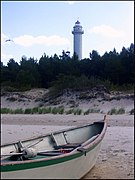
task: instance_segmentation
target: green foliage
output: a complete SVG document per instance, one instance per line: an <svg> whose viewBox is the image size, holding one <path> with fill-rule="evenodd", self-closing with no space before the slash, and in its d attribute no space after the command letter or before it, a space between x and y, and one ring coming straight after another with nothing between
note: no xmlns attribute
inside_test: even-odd
<svg viewBox="0 0 135 180"><path fill-rule="evenodd" d="M12 86L10 83L11 82L3 82L3 84L1 84L2 90L1 88L1 93L10 92L15 92L16 91L17 93L18 89L13 87ZM11 86L10 87L10 85L11 85Z"/></svg>
<svg viewBox="0 0 135 180"><path fill-rule="evenodd" d="M35 107L31 109L30 108L24 109L26 110L18 109L13 110L6 108L2 108L1 111L2 114L7 114L9 113L12 114L10 113L15 114L45 114L49 113L56 114L63 114L64 112L64 108L62 107L58 107L50 108L52 107L44 108Z"/></svg>
<svg viewBox="0 0 135 180"><path fill-rule="evenodd" d="M54 107L53 109L52 107L51 113L54 114L63 114L64 112L64 108L62 107Z"/></svg>
<svg viewBox="0 0 135 180"><path fill-rule="evenodd" d="M100 109L89 109L83 112L82 110L83 109L76 109L72 108L68 110L66 110L65 112L64 107L59 106L61 107L56 107L50 108L52 107L40 108L36 107L31 109L29 108L27 108L24 110L20 108L21 109L17 109L13 110L8 108L1 108L1 114L45 114L49 113L54 114L64 114L64 112L67 116L68 114L81 115L83 113L83 115L87 115L91 113L100 113ZM115 109L117 108L112 108L107 114L111 115L116 114L114 115L121 114L125 114L125 109L123 108ZM134 114L134 109L132 109L132 110L128 112L132 115Z"/></svg>
<svg viewBox="0 0 135 180"><path fill-rule="evenodd" d="M67 114L65 115L72 114L74 111L74 109L70 109L65 112Z"/></svg>
<svg viewBox="0 0 135 180"><path fill-rule="evenodd" d="M123 108L121 108L117 110L117 114L125 114L125 109Z"/></svg>
<svg viewBox="0 0 135 180"><path fill-rule="evenodd" d="M110 112L109 110L107 114L111 115L116 114L117 114L117 112L116 108L111 109Z"/></svg>
<svg viewBox="0 0 135 180"><path fill-rule="evenodd" d="M131 114L129 115L134 115L134 109L131 109L129 113Z"/></svg>
<svg viewBox="0 0 135 180"><path fill-rule="evenodd" d="M13 110L13 112L11 113L16 114L23 114L24 112L22 109L23 108L18 109Z"/></svg>
<svg viewBox="0 0 135 180"><path fill-rule="evenodd" d="M115 84L117 85L112 84L111 86L111 90L118 91L124 91L133 90L134 88L134 84L125 84L121 85Z"/></svg>
<svg viewBox="0 0 135 180"><path fill-rule="evenodd" d="M60 107L58 113L60 114L64 114L64 108L62 107Z"/></svg>
<svg viewBox="0 0 135 180"><path fill-rule="evenodd" d="M27 107L24 111L24 114L32 114L32 109L28 108Z"/></svg>
<svg viewBox="0 0 135 180"><path fill-rule="evenodd" d="M14 59L10 59L5 67L1 62L1 86L8 86L16 88L20 90L27 90L35 87L46 88L52 87L53 91L60 91L67 88L75 89L90 88L97 84L101 83L107 87L112 88L119 88L123 86L125 90L128 84L128 88L133 88L134 80L134 44L131 44L129 48L123 47L120 53L117 53L115 49L114 49L108 53L107 52L101 57L96 50L92 50L92 53L90 53L90 58L86 58L79 61L75 53L72 57L68 57L64 51L62 52L62 56L55 55L50 57L45 54L38 60L31 58L27 59L27 57L23 56L19 65Z"/></svg>
<svg viewBox="0 0 135 180"><path fill-rule="evenodd" d="M84 114L84 115L88 115L90 113L99 113L100 111L100 109L89 109L85 111Z"/></svg>
<svg viewBox="0 0 135 180"><path fill-rule="evenodd" d="M80 109L74 109L73 113L75 114L73 115L81 115L82 114L82 110Z"/></svg>
<svg viewBox="0 0 135 180"><path fill-rule="evenodd" d="M100 111L100 109L90 109L90 113L99 113Z"/></svg>
<svg viewBox="0 0 135 180"><path fill-rule="evenodd" d="M46 108L46 113L51 113L52 109L53 108L50 107Z"/></svg>
<svg viewBox="0 0 135 180"><path fill-rule="evenodd" d="M93 76L89 78L84 75L82 75L78 77L71 75L66 76L62 74L58 76L57 80L52 82L51 85L52 87L50 89L50 93L52 94L56 94L63 91L63 90L68 89L77 90L90 89L96 86L101 84L107 87L107 88L111 88L112 85L109 80L104 81L94 77Z"/></svg>
<svg viewBox="0 0 135 180"><path fill-rule="evenodd" d="M89 109L85 111L84 114L84 115L88 115L90 113L90 109Z"/></svg>
<svg viewBox="0 0 135 180"><path fill-rule="evenodd" d="M46 108L42 108L42 114L46 114L52 112L51 111L51 109L48 113L48 109Z"/></svg>
<svg viewBox="0 0 135 180"><path fill-rule="evenodd" d="M58 111L57 107L52 108L52 112L51 110L52 114L57 114L58 112Z"/></svg>
<svg viewBox="0 0 135 180"><path fill-rule="evenodd" d="M11 113L11 110L8 108L1 108L1 114L7 114Z"/></svg>
<svg viewBox="0 0 135 180"><path fill-rule="evenodd" d="M68 115L68 114L81 115L82 113L82 109L76 109L72 108L70 109L65 111L65 114Z"/></svg>
<svg viewBox="0 0 135 180"><path fill-rule="evenodd" d="M38 114L43 114L43 109L41 108L38 109Z"/></svg>
<svg viewBox="0 0 135 180"><path fill-rule="evenodd" d="M42 114L47 114L52 112L52 108L50 107L45 107L41 108L37 107L35 108L33 109L35 109L35 113ZM33 111L33 113L34 113L34 112Z"/></svg>
<svg viewBox="0 0 135 180"><path fill-rule="evenodd" d="M119 114L125 114L125 109L123 108L115 109L117 108L112 108L110 111L109 110L107 114L111 115L116 114L116 115Z"/></svg>
<svg viewBox="0 0 135 180"><path fill-rule="evenodd" d="M39 108L37 107L33 107L35 108L32 108L31 112L32 114L39 113Z"/></svg>

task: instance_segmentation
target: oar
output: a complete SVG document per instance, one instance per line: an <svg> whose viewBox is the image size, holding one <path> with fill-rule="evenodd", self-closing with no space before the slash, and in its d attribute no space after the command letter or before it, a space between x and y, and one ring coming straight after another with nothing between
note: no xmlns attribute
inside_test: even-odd
<svg viewBox="0 0 135 180"><path fill-rule="evenodd" d="M94 136L89 139L83 143L81 144L82 145L76 148L72 151L69 153L72 153L76 151L86 152L86 149L83 147L86 146L95 140L99 135L100 134L98 134Z"/></svg>
<svg viewBox="0 0 135 180"><path fill-rule="evenodd" d="M53 149L52 150L48 150L40 151L37 152L37 155L41 153L53 153L60 152L61 149L57 150ZM19 155L25 155L25 152L19 153L16 152L16 153L3 154L0 156L13 156L16 155L14 156ZM66 150L70 150L68 149L63 149Z"/></svg>
<svg viewBox="0 0 135 180"><path fill-rule="evenodd" d="M44 140L42 139L40 139L40 140L27 146L24 148L29 148L37 144L42 141Z"/></svg>

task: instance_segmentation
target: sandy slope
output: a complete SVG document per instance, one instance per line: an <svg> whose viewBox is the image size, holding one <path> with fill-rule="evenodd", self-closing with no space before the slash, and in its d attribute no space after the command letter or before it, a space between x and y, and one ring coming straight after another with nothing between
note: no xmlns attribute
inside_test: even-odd
<svg viewBox="0 0 135 180"><path fill-rule="evenodd" d="M134 96L133 92L131 93L126 92L126 94L121 92L109 92L109 93L101 89L78 92L74 92L68 91L63 94L60 96L53 98L48 98L48 90L44 89L31 89L33 90L22 92L15 92L5 93L7 92L2 93L1 100L1 108L19 109L19 108L23 109L37 107L43 107L52 106L50 107L59 106L63 106L65 109L78 108L82 109L84 111L91 109L98 110L103 113L107 113L109 111L113 108L124 108L126 113L129 113L134 107Z"/></svg>

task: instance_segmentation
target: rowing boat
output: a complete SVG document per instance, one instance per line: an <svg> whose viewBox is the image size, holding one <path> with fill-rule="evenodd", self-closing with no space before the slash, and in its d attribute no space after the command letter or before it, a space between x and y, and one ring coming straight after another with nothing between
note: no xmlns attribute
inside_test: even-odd
<svg viewBox="0 0 135 180"><path fill-rule="evenodd" d="M80 179L95 165L98 154L100 150L101 144L107 128L106 118L104 116L104 119L100 121L85 125L71 128L70 129L58 131L33 138L15 142L1 145L1 173L2 179Z"/></svg>

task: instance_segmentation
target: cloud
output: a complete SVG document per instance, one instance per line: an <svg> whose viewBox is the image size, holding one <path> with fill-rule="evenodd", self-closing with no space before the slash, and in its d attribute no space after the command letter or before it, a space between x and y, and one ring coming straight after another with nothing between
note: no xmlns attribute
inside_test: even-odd
<svg viewBox="0 0 135 180"><path fill-rule="evenodd" d="M3 33L2 32L1 37L2 41L6 40L7 36Z"/></svg>
<svg viewBox="0 0 135 180"><path fill-rule="evenodd" d="M101 26L96 26L88 30L89 33L92 33L102 35L109 38L116 38L125 36L125 33L122 31L116 29L110 26L106 25L99 25Z"/></svg>
<svg viewBox="0 0 135 180"><path fill-rule="evenodd" d="M46 36L39 36L35 37L30 35L24 35L17 37L12 40L16 43L14 44L16 44L27 47L34 45L41 45L52 46L52 45L54 46L65 45L69 44L69 40L67 38L61 37L57 35L53 35L48 37Z"/></svg>

